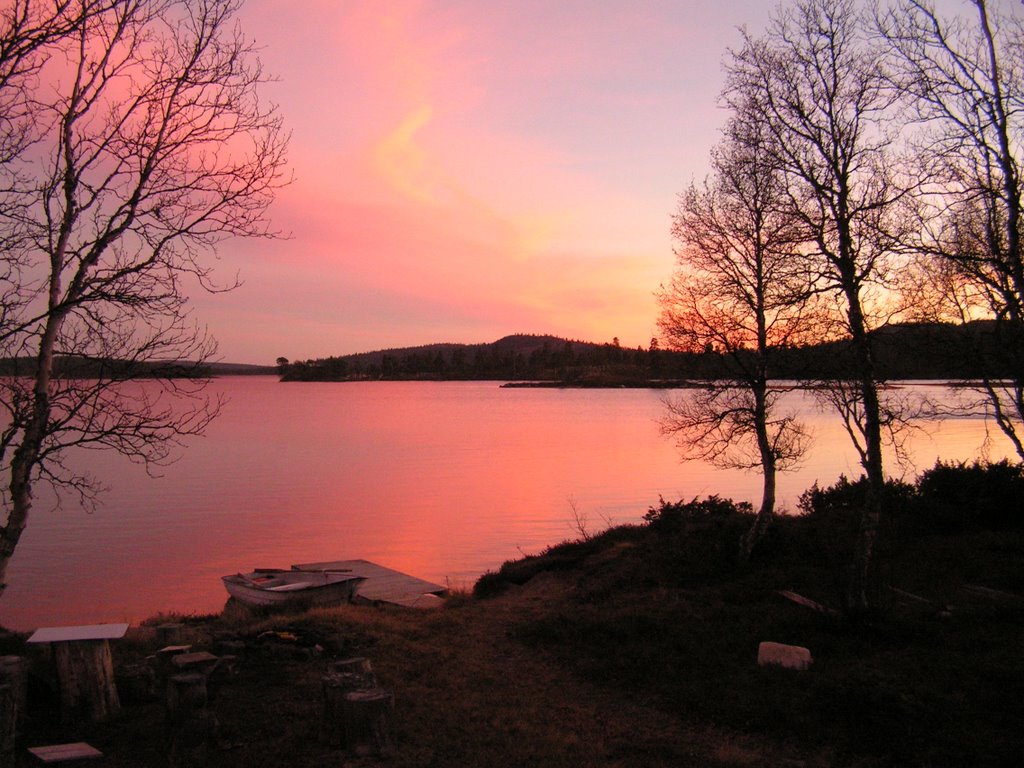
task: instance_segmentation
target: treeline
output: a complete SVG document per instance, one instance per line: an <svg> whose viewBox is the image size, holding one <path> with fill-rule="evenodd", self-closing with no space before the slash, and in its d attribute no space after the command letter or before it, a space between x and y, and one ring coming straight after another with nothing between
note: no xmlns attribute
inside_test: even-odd
<svg viewBox="0 0 1024 768"><path fill-rule="evenodd" d="M120 381L143 378L180 379L203 379L220 376L263 375L273 374L276 369L272 366L200 361L135 361L67 355L54 357L53 366L53 375L67 379L82 379ZM38 361L32 357L0 358L0 376L11 377L30 377L35 375Z"/></svg>
<svg viewBox="0 0 1024 768"><path fill-rule="evenodd" d="M436 380L490 380L550 382L568 386L671 386L693 381L726 380L737 377L742 363L735 354L725 354L711 346L700 352L684 352L662 349L654 342L649 347L626 348L615 342L597 343L569 340L553 336L516 334L488 344L438 344L292 362L280 359L278 370L283 381ZM875 348L880 375L887 379L973 379L982 374L969 350L988 343L992 324L980 322L964 325L940 324L900 324L875 331ZM820 344L772 349L771 360L773 378L815 380L842 377L855 371L851 343L843 340Z"/></svg>

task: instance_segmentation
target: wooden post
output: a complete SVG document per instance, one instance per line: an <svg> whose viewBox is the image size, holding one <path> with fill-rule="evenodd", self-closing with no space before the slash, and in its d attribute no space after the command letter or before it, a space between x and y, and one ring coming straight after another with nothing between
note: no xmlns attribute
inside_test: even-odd
<svg viewBox="0 0 1024 768"><path fill-rule="evenodd" d="M394 704L393 693L381 688L375 689L351 691L344 696L342 706L344 730L344 746L348 751L360 756L381 756L392 747L391 720Z"/></svg>
<svg viewBox="0 0 1024 768"><path fill-rule="evenodd" d="M114 677L112 660L108 641L104 639L57 642L53 644L54 657L59 681L62 716L67 722L84 718L94 721L102 721L119 712L120 706Z"/></svg>

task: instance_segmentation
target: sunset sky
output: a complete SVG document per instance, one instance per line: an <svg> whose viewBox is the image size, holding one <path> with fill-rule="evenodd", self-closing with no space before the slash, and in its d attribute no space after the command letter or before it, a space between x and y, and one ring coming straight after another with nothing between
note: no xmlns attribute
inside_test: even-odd
<svg viewBox="0 0 1024 768"><path fill-rule="evenodd" d="M214 332L225 361L271 363L278 356L300 359L435 342L487 342L510 333L547 333L587 340L646 346L656 331L653 292L670 275L674 261L668 227L678 191L707 171L707 154L725 117L715 104L723 79L720 61L726 48L739 42L738 25L762 30L771 5L763 0L711 3L695 0L329 0L248 0L240 16L246 33L257 41L265 68L279 79L265 93L279 104L292 133L290 157L296 182L280 194L271 215L288 240L235 242L221 250L221 276L240 275L245 285L230 294L195 297L197 319Z"/></svg>

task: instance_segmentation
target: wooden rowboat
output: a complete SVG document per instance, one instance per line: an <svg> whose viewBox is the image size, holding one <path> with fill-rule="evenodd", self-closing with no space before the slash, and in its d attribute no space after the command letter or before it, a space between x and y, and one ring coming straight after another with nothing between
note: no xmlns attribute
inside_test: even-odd
<svg viewBox="0 0 1024 768"><path fill-rule="evenodd" d="M277 569L258 569L250 573L239 573L223 576L222 580L229 595L245 605L252 607L288 607L333 605L351 601L364 577L354 575L351 571L301 571Z"/></svg>

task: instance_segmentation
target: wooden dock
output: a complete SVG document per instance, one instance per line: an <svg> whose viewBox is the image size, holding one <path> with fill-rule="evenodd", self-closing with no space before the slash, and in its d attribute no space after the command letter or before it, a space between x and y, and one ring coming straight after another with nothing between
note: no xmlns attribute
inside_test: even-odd
<svg viewBox="0 0 1024 768"><path fill-rule="evenodd" d="M366 579L358 588L354 603L387 604L415 608L428 608L440 605L442 598L447 592L447 588L365 560L357 559L298 564L290 566L293 570L312 571L326 570L348 572Z"/></svg>

